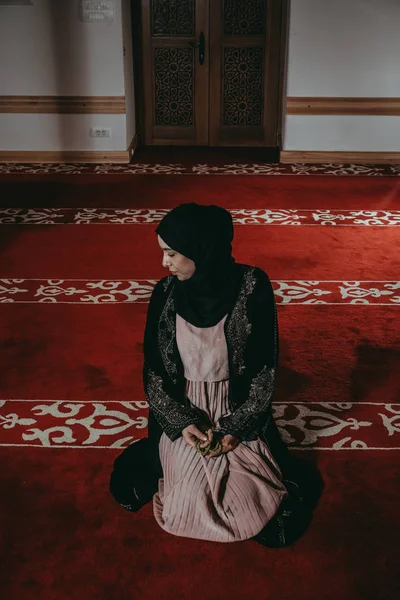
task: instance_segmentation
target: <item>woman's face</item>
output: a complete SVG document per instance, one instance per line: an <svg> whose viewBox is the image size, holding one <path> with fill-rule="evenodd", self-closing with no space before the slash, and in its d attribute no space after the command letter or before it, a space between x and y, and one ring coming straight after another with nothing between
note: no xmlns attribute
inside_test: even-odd
<svg viewBox="0 0 400 600"><path fill-rule="evenodd" d="M178 280L186 280L192 277L196 270L195 263L188 258L172 249L164 242L160 236L158 236L158 243L163 252L163 259L162 263L163 267L168 268L171 273L177 276Z"/></svg>

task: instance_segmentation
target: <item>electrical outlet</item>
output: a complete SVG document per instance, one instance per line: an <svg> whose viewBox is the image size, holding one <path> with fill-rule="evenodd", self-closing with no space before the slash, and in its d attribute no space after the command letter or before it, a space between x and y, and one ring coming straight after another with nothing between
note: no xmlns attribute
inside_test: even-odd
<svg viewBox="0 0 400 600"><path fill-rule="evenodd" d="M111 136L111 128L105 127L93 127L95 128L91 128L89 133L90 137L99 138L110 138Z"/></svg>

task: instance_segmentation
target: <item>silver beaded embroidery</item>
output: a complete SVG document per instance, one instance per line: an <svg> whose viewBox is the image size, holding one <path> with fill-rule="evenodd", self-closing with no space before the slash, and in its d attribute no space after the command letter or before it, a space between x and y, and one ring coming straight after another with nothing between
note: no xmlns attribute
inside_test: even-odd
<svg viewBox="0 0 400 600"><path fill-rule="evenodd" d="M275 385L276 368L266 364L252 380L247 398L243 405L236 409L233 414L221 419L222 429L228 429L242 439L254 439L258 437L257 431L252 431L254 422L260 414L267 411L271 401ZM253 292L256 284L256 279L253 268L246 273L244 282L237 302L241 301L240 311L236 312L237 305L234 310L236 319L239 323L234 323L233 330L230 335L233 349L233 360L235 370L241 374L245 370L244 353L247 341L247 337L251 331L251 325L248 320L246 308L247 297ZM276 313L274 313L274 348L277 348L278 335ZM240 320L244 320L244 326L240 327Z"/></svg>
<svg viewBox="0 0 400 600"><path fill-rule="evenodd" d="M234 375L241 375L244 371L246 367L244 359L244 355L248 337L251 333L252 327L247 315L246 305L249 295L252 294L256 284L256 279L254 273L254 268L250 268L245 274L244 278L238 298L236 302L227 326L226 336L229 344L232 349L232 366Z"/></svg>
<svg viewBox="0 0 400 600"><path fill-rule="evenodd" d="M254 421L258 419L259 415L266 411L270 403L274 389L275 375L276 368L265 365L261 371L254 377L250 386L249 394L244 404L235 410L233 414L221 419L222 430L227 430L240 439L256 439L258 435L253 426Z"/></svg>
<svg viewBox="0 0 400 600"><path fill-rule="evenodd" d="M267 365L264 365L263 369L254 377L250 386L248 399L243 408L245 408L248 413L253 414L257 412L263 412L268 408L274 389L275 375L276 369Z"/></svg>
<svg viewBox="0 0 400 600"><path fill-rule="evenodd" d="M168 437L172 439L177 438L185 427L198 421L198 416L193 413L192 409L179 403L168 395L164 389L162 377L149 370L148 375L148 383L146 391L147 400L151 408L154 412L157 420Z"/></svg>
<svg viewBox="0 0 400 600"><path fill-rule="evenodd" d="M164 278L163 285L164 293L167 290L169 285L170 285L171 281L173 278L173 276L168 276Z"/></svg>
<svg viewBox="0 0 400 600"><path fill-rule="evenodd" d="M177 366L174 360L174 347L176 335L176 316L174 298L172 289L168 297L160 317L158 325L158 345L164 366L171 379L176 383L177 375Z"/></svg>

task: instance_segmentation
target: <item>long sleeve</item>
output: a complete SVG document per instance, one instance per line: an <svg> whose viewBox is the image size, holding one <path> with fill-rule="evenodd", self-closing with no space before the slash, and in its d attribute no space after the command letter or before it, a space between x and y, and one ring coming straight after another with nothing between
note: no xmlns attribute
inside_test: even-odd
<svg viewBox="0 0 400 600"><path fill-rule="evenodd" d="M268 417L275 386L275 380L278 357L278 334L277 313L272 285L266 273L257 268L257 282L254 290L249 299L248 313L251 321L252 329L245 359L246 367L250 381L248 396L241 406L230 415L220 418L219 425L222 433L232 435L242 441L256 440Z"/></svg>
<svg viewBox="0 0 400 600"><path fill-rule="evenodd" d="M192 424L200 425L202 420L200 414L184 402L184 392L178 393L177 388L170 379L165 369L159 347L158 330L159 317L165 304L163 288L164 279L155 286L152 294L148 310L144 338L144 359L143 378L145 395L151 411L167 436L173 441L181 435L183 429Z"/></svg>

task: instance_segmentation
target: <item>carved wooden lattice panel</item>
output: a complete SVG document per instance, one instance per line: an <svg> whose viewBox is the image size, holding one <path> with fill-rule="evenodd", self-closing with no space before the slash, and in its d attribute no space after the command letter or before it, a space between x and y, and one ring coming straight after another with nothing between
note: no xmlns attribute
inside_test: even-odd
<svg viewBox="0 0 400 600"><path fill-rule="evenodd" d="M156 125L177 126L191 126L194 122L194 52L192 48L176 47L157 47L154 51L155 95L155 121Z"/></svg>
<svg viewBox="0 0 400 600"><path fill-rule="evenodd" d="M151 5L152 29L152 35L167 36L193 36L195 33L195 0L152 0Z"/></svg>
<svg viewBox="0 0 400 600"><path fill-rule="evenodd" d="M266 0L224 0L224 10L223 14L224 32L225 35L261 35L265 33L265 22Z"/></svg>
<svg viewBox="0 0 400 600"><path fill-rule="evenodd" d="M263 119L264 97L264 47L224 47L223 54L223 124L229 126L261 125Z"/></svg>
<svg viewBox="0 0 400 600"><path fill-rule="evenodd" d="M151 145L276 147L279 116L280 60L282 53L281 34L283 28L286 0L139 0L141 7L143 58L142 70L144 94L141 110L144 144Z"/></svg>

